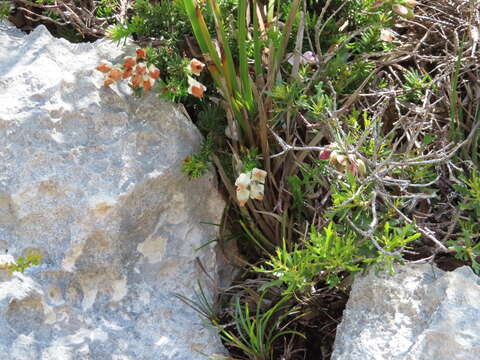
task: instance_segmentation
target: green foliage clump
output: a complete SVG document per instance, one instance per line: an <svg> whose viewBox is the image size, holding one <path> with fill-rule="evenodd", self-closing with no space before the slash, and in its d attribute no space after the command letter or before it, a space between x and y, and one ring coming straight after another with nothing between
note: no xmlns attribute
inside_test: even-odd
<svg viewBox="0 0 480 360"><path fill-rule="evenodd" d="M415 103L420 103L425 95L425 91L431 86L432 80L428 73L421 74L418 70L414 69L409 69L404 72L405 80L403 86L404 92L405 90L405 95L401 96L401 99Z"/></svg>
<svg viewBox="0 0 480 360"><path fill-rule="evenodd" d="M7 19L11 12L12 4L9 0L0 1L0 19Z"/></svg>
<svg viewBox="0 0 480 360"><path fill-rule="evenodd" d="M455 190L459 192L463 197L463 201L459 204L459 208L463 213L459 221L460 231L456 238L448 241L451 250L455 251L455 257L459 259L470 263L474 271L480 275L480 224L478 220L480 216L480 171L476 170L471 170L469 176L461 176L462 184L458 184L454 185Z"/></svg>
<svg viewBox="0 0 480 360"><path fill-rule="evenodd" d="M99 0L97 4L96 13L98 17L106 18L110 18L114 16L115 12L118 10L119 2L118 0Z"/></svg>
<svg viewBox="0 0 480 360"><path fill-rule="evenodd" d="M35 265L39 265L42 258L42 255L38 253L33 251L29 251L25 256L18 257L14 263L5 264L0 267L5 269L11 274L14 272L18 272L22 273L28 268Z"/></svg>
<svg viewBox="0 0 480 360"><path fill-rule="evenodd" d="M200 150L196 153L184 159L181 170L185 175L191 179L199 178L205 174L208 170L211 164L210 158L213 152L213 145L214 145L212 137L207 137L203 142Z"/></svg>
<svg viewBox="0 0 480 360"><path fill-rule="evenodd" d="M134 4L134 16L125 24L118 24L112 27L109 31L110 38L115 41L121 41L129 36L133 36L137 38L155 38L163 40L167 46L174 46L183 39L183 35L191 32L187 19L179 0L167 1L160 1L153 4L147 0L137 0ZM113 0L103 0L106 1L115 1Z"/></svg>
<svg viewBox="0 0 480 360"><path fill-rule="evenodd" d="M265 308L264 303L267 303L265 296L267 292L265 290L261 295L256 305L256 310L252 311L248 303L242 305L238 297L235 298L234 309L232 316L233 320L236 325L236 332L232 331L214 323L217 327L220 333L221 338L229 345L242 350L245 355L250 359L273 359L275 342L281 338L287 336L298 336L304 338L306 337L299 332L294 330L285 330L288 320L296 310L289 305L290 296L284 296L278 301Z"/></svg>
<svg viewBox="0 0 480 360"><path fill-rule="evenodd" d="M289 251L284 243L283 248L277 248L275 255L265 262L266 267L255 268L257 272L271 273L277 280L271 283L276 284L284 284L286 288L285 293L297 292L302 293L309 290L311 286L321 281L332 287L340 284L342 273L354 273L359 271L367 264L374 264L380 269L393 271L393 265L402 260L394 252L405 247L409 243L418 238L421 234L416 234L410 226L392 228L389 222L385 223L383 232L376 233L372 236L381 249L374 248L366 237L361 236L349 227L340 226L330 222L320 233L312 225L308 241L302 245L295 245L293 250Z"/></svg>

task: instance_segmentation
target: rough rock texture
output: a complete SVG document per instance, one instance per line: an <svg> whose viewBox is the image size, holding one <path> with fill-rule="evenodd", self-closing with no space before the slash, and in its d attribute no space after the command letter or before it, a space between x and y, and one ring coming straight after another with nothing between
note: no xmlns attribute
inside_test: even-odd
<svg viewBox="0 0 480 360"><path fill-rule="evenodd" d="M204 223L219 223L224 203L217 193L212 175L193 181L187 180L180 172L181 160L199 146L202 137L192 123L174 106L160 101L153 94L134 99L126 85L110 88L102 88L102 75L93 69L101 59L120 60L125 50L104 40L91 44L72 44L64 40L53 38L42 25L28 36L2 22L0 28L0 253L18 257L31 248L43 253L42 264L11 276L0 270L0 354L7 360L68 360L72 359L113 360L187 360L204 359L197 351L209 354L222 351L221 344L211 331L204 328L198 315L173 296L176 292L190 297L201 273L196 257L212 275L216 267L215 252L211 245L196 251L200 246L216 237L216 227ZM4 254L3 263L11 260Z"/></svg>
<svg viewBox="0 0 480 360"><path fill-rule="evenodd" d="M466 267L459 268L452 272L445 272L428 264L398 267L395 276L381 275L378 278L372 270L365 276L355 279L352 290L342 322L337 331L332 360L480 360L480 278L474 274L470 268Z"/></svg>

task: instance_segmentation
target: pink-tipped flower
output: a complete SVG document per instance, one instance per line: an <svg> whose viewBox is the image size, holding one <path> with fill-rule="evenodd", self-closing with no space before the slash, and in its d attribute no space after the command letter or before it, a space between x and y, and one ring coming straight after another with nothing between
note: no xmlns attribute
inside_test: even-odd
<svg viewBox="0 0 480 360"><path fill-rule="evenodd" d="M146 71L146 66L143 64L137 64L134 68L135 74L139 75L143 75Z"/></svg>
<svg viewBox="0 0 480 360"><path fill-rule="evenodd" d="M195 97L199 98L203 98L204 92L206 91L206 87L204 85L190 77L188 79L189 86L188 93Z"/></svg>
<svg viewBox="0 0 480 360"><path fill-rule="evenodd" d="M156 66L152 65L151 64L148 68L148 71L151 78L156 80L157 79L160 77L160 71Z"/></svg>
<svg viewBox="0 0 480 360"><path fill-rule="evenodd" d="M138 74L134 75L133 75L131 79L131 83L132 87L136 88L139 87L143 87L143 76L141 75L136 75Z"/></svg>
<svg viewBox="0 0 480 360"><path fill-rule="evenodd" d="M133 68L125 68L125 69L122 76L123 78L124 79L125 79L131 76L133 71Z"/></svg>
<svg viewBox="0 0 480 360"><path fill-rule="evenodd" d="M117 81L121 79L123 75L123 73L120 69L116 68L112 68L108 74L107 75L109 78L115 81Z"/></svg>
<svg viewBox="0 0 480 360"><path fill-rule="evenodd" d="M200 74L203 70L205 66L206 65L202 62L194 58L190 61L189 65L189 69L194 75L199 76Z"/></svg>
<svg viewBox="0 0 480 360"><path fill-rule="evenodd" d="M151 76L145 75L143 77L143 85L144 91L149 91L153 86L155 82L155 80L150 77Z"/></svg>
<svg viewBox="0 0 480 360"><path fill-rule="evenodd" d="M103 73L107 73L111 70L113 66L112 63L109 62L105 60L102 60L100 64L96 67L96 71L97 70Z"/></svg>
<svg viewBox="0 0 480 360"><path fill-rule="evenodd" d="M124 58L124 67L128 69L128 68L132 68L135 64L136 66L136 58L131 56L128 56Z"/></svg>
<svg viewBox="0 0 480 360"><path fill-rule="evenodd" d="M106 87L110 86L111 85L115 82L114 80L108 77L107 76L104 80L103 86L104 85Z"/></svg>
<svg viewBox="0 0 480 360"><path fill-rule="evenodd" d="M146 56L146 49L140 49L140 48L136 50L136 55L138 59L144 59Z"/></svg>
<svg viewBox="0 0 480 360"><path fill-rule="evenodd" d="M267 175L267 172L263 170L256 168L254 168L251 173L251 176L252 180L256 181L262 184L264 183Z"/></svg>
<svg viewBox="0 0 480 360"><path fill-rule="evenodd" d="M383 41L388 42L392 42L394 38L394 36L393 32L389 29L382 29L380 35L380 39Z"/></svg>
<svg viewBox="0 0 480 360"><path fill-rule="evenodd" d="M237 199L239 203L240 206L243 207L250 197L250 191L248 190L237 190L236 193Z"/></svg>
<svg viewBox="0 0 480 360"><path fill-rule="evenodd" d="M249 174L245 173L241 173L235 182L237 199L238 201L240 206L244 206L250 197L250 192L248 188L250 184L250 178Z"/></svg>
<svg viewBox="0 0 480 360"><path fill-rule="evenodd" d="M332 151L328 150L326 150L322 151L319 155L319 159L322 160L328 160Z"/></svg>
<svg viewBox="0 0 480 360"><path fill-rule="evenodd" d="M250 194L249 194L251 199L262 200L264 199L264 186L263 184L253 183L250 186Z"/></svg>
<svg viewBox="0 0 480 360"><path fill-rule="evenodd" d="M246 190L250 184L251 180L250 178L250 174L246 173L241 173L238 178L237 178L235 183L237 191L238 190Z"/></svg>
<svg viewBox="0 0 480 360"><path fill-rule="evenodd" d="M366 167L364 162L360 159L351 159L347 168L347 170L351 172L353 175L362 177L365 175L366 171Z"/></svg>
<svg viewBox="0 0 480 360"><path fill-rule="evenodd" d="M410 19L414 17L414 14L412 9L402 5L396 4L397 5L393 5L393 11L399 15L399 16Z"/></svg>

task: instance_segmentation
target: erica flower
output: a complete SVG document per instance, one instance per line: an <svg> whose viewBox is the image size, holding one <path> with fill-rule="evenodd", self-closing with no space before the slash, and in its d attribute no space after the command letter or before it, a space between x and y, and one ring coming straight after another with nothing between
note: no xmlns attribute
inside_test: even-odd
<svg viewBox="0 0 480 360"><path fill-rule="evenodd" d="M145 91L149 91L153 86L155 82L155 80L148 75L143 75L143 87Z"/></svg>
<svg viewBox="0 0 480 360"><path fill-rule="evenodd" d="M322 160L328 160L330 166L334 166L337 170L342 172L349 171L357 176L364 176L366 173L366 166L363 160L352 154L347 155L341 152L339 146L335 143L325 146L326 149L320 153L319 158Z"/></svg>
<svg viewBox="0 0 480 360"><path fill-rule="evenodd" d="M128 69L128 68L132 68L137 62L136 58L131 56L128 56L124 58L124 67Z"/></svg>
<svg viewBox="0 0 480 360"><path fill-rule="evenodd" d="M205 64L198 60L194 58L190 61L188 68L190 72L197 76L201 75L200 74L203 70L205 66Z"/></svg>
<svg viewBox="0 0 480 360"><path fill-rule="evenodd" d="M338 145L336 143L332 143L326 146L325 145L325 150L321 151L319 155L319 159L322 160L329 160L331 155L333 151L339 149Z"/></svg>
<svg viewBox="0 0 480 360"><path fill-rule="evenodd" d="M188 93L198 98L203 98L203 95L206 90L206 87L202 84L194 79L190 77L188 77L189 88L188 89Z"/></svg>
<svg viewBox="0 0 480 360"><path fill-rule="evenodd" d="M248 200L250 196L250 192L248 188L251 182L249 174L245 173L241 173L243 174L240 174L235 183L236 187L237 200L239 201L240 206L244 206L244 205Z"/></svg>
<svg viewBox="0 0 480 360"><path fill-rule="evenodd" d="M264 184L267 173L266 171L259 169L255 168L251 171L246 173L241 173L235 182L237 199L240 206L244 206L246 202L250 199L263 200L264 196Z"/></svg>
<svg viewBox="0 0 480 360"><path fill-rule="evenodd" d="M393 41L394 35L392 31L388 29L382 29L380 35L380 39L383 41L387 42L391 42Z"/></svg>
<svg viewBox="0 0 480 360"><path fill-rule="evenodd" d="M108 86L111 85L120 79L121 79L122 75L122 71L118 68L114 67L115 68L112 68L107 72L105 77L104 80L104 86Z"/></svg>
<svg viewBox="0 0 480 360"><path fill-rule="evenodd" d="M254 168L251 173L251 178L255 181L260 182L258 183L264 184L267 174L267 172L263 170L256 168Z"/></svg>
<svg viewBox="0 0 480 360"><path fill-rule="evenodd" d="M393 10L393 11L399 15L399 16L410 19L414 17L414 14L412 9L402 5L398 4L392 6Z"/></svg>
<svg viewBox="0 0 480 360"><path fill-rule="evenodd" d="M137 87L142 87L143 85L143 77L144 76L135 74L135 75L131 77L131 83L132 87L136 88Z"/></svg>
<svg viewBox="0 0 480 360"><path fill-rule="evenodd" d="M264 196L264 186L263 184L259 184L254 182L254 183L251 184L250 189L250 196L252 199L263 200Z"/></svg>
<svg viewBox="0 0 480 360"><path fill-rule="evenodd" d="M157 67L152 64L148 67L148 71L149 75L152 79L156 80L158 79L160 75L160 71Z"/></svg>
<svg viewBox="0 0 480 360"><path fill-rule="evenodd" d="M123 78L124 79L125 79L131 76L133 71L133 69L131 68L125 68L122 76Z"/></svg>
<svg viewBox="0 0 480 360"><path fill-rule="evenodd" d="M138 64L134 67L134 69L135 73L138 75L144 74L146 70L146 65L142 63Z"/></svg>
<svg viewBox="0 0 480 360"><path fill-rule="evenodd" d="M110 77L109 79L108 77L104 79L104 81L103 85L106 87L107 87L113 84L116 81L113 81Z"/></svg>
<svg viewBox="0 0 480 360"><path fill-rule="evenodd" d="M95 68L99 71L103 73L107 73L112 69L113 65L109 62L105 60L102 60L100 64Z"/></svg>
<svg viewBox="0 0 480 360"><path fill-rule="evenodd" d="M121 70L121 69L114 67L116 68L112 68L108 73L107 76L111 79L115 81L117 81L121 79L123 74Z"/></svg>
<svg viewBox="0 0 480 360"><path fill-rule="evenodd" d="M144 59L146 56L146 49L137 49L136 51L136 55L138 59Z"/></svg>
<svg viewBox="0 0 480 360"><path fill-rule="evenodd" d="M332 151L328 150L326 150L322 151L319 155L319 159L322 160L328 160L330 156Z"/></svg>
<svg viewBox="0 0 480 360"><path fill-rule="evenodd" d="M117 65L113 66L110 62L104 60L95 68L105 74L106 74L104 80L104 86L109 86L113 84L117 81L123 78L124 79L130 78L130 85L134 88L143 88L144 91L148 91L154 86L155 82L160 76L160 70L153 64L148 65L145 60L146 56L146 49L136 49L136 56L128 56L124 58L123 65Z"/></svg>

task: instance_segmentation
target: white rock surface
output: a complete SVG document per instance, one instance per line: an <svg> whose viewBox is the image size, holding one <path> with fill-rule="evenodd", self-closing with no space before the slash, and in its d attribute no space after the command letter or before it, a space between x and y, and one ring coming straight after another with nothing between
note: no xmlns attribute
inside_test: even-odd
<svg viewBox="0 0 480 360"><path fill-rule="evenodd" d="M216 237L217 228L204 223L219 223L224 205L217 192L213 174L191 182L180 173L181 160L200 146L201 136L194 126L176 107L158 100L153 93L138 99L132 96L127 86L102 88L102 75L93 69L102 59L119 60L126 50L106 41L99 41L93 44L72 44L64 40L53 38L42 25L29 35L0 22L0 253L21 256L30 248L43 252L42 264L29 269L23 274L0 276L0 355L7 360L156 360L188 360L205 359L197 351L209 354L223 351L215 334L203 327L198 315L173 296L176 292L190 297L201 274L196 257L213 276L216 269L215 250L210 246L195 250Z"/></svg>
<svg viewBox="0 0 480 360"><path fill-rule="evenodd" d="M398 267L395 276L382 275L376 276L373 270L366 275L355 279L350 297L342 321L337 331L332 360L480 360L480 278L474 274L470 268L466 267L459 268L452 272L445 272L430 265L425 264Z"/></svg>

